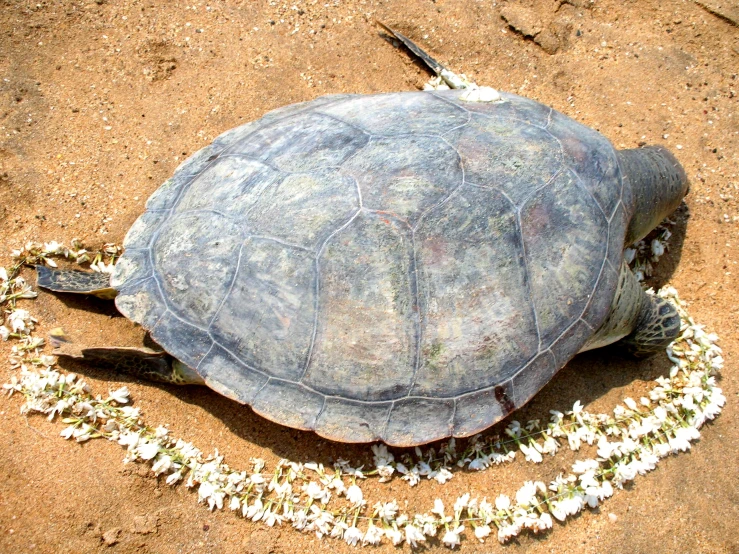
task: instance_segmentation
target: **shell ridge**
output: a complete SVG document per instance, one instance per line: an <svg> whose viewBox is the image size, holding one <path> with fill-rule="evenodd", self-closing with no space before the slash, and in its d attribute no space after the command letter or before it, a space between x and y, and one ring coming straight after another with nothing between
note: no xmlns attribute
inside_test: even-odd
<svg viewBox="0 0 739 554"><path fill-rule="evenodd" d="M524 277L526 285L527 296L534 315L534 322L536 330L538 343L537 351L541 352L542 343L540 323L536 303L533 297L532 291L530 265L529 258L523 234L523 226L521 220L521 210L526 203L526 199L520 206L516 208L516 226L517 234L519 238L524 262Z"/></svg>
<svg viewBox="0 0 739 554"><path fill-rule="evenodd" d="M211 345L210 347L199 361L194 369L200 376L200 374L199 370L202 363L209 355L212 351L216 344L215 340L213 340ZM209 336L210 338L210 333Z"/></svg>
<svg viewBox="0 0 739 554"><path fill-rule="evenodd" d="M609 216L602 207L593 193L585 184L582 180L577 172L570 168L568 171L575 176L576 181L578 185L582 190L586 191L589 196L595 203L598 207L603 216L606 221L609 221Z"/></svg>
<svg viewBox="0 0 739 554"><path fill-rule="evenodd" d="M469 124L472 119L472 113L468 110L464 110L467 115L467 120L465 122L450 128L438 135L441 138L446 138L445 135L449 134L454 131L461 128L465 127Z"/></svg>
<svg viewBox="0 0 739 554"><path fill-rule="evenodd" d="M327 401L328 399L326 395L322 394L323 398L323 402L321 407L315 417L314 422L312 429L315 430L322 415L326 409L327 405ZM305 386L301 384L303 383L298 383L302 386Z"/></svg>
<svg viewBox="0 0 739 554"><path fill-rule="evenodd" d="M312 112L346 125L362 133L371 138L374 134L366 130L355 124L345 120L338 116L337 116L323 112L320 108L315 110Z"/></svg>
<svg viewBox="0 0 739 554"><path fill-rule="evenodd" d="M211 329L215 321L220 313L222 308L232 291L240 269L243 251L246 241L247 240L243 240L238 252L236 266L233 276L226 292L214 314L208 324L208 333L212 340L213 338L211 334Z"/></svg>
<svg viewBox="0 0 739 554"><path fill-rule="evenodd" d="M274 378L270 376L265 374L268 378L267 379L259 388L252 399L250 405L253 409L254 404L256 403L257 399L259 396L267 386L268 385L272 382ZM223 349L226 350L228 353L228 349Z"/></svg>
<svg viewBox="0 0 739 554"><path fill-rule="evenodd" d="M257 132L264 129L265 125L263 118L276 111L286 106L282 106L282 107L267 111L258 119L254 121L260 124L249 133L239 140L234 142L223 148L219 154L219 156L226 152L237 144L250 137ZM305 104L302 109L288 113L280 117L277 117L267 122L267 125L272 125L305 112L311 110L311 106L308 106L312 101L301 102ZM345 97L341 97L322 105L321 107L333 105L341 101L345 100ZM219 139L217 136L215 140Z"/></svg>
<svg viewBox="0 0 739 554"><path fill-rule="evenodd" d="M412 228L410 237L412 254L411 258L412 268L409 268L409 275L413 301L412 311L414 315L415 346L414 351L413 374L408 389L408 394L413 390L421 361L421 346L423 334L423 327L421 323L421 308L418 281L417 248L416 248L414 232Z"/></svg>
<svg viewBox="0 0 739 554"><path fill-rule="evenodd" d="M562 161L563 165L566 165L569 157L560 139L549 130L549 125L550 121L544 128L538 127L541 129L555 140L559 146L560 150L560 154L562 155ZM551 117L552 112L550 112L549 117Z"/></svg>
<svg viewBox="0 0 739 554"><path fill-rule="evenodd" d="M544 128L543 129L547 131L548 131L550 126L552 122L552 116L554 112L554 108L550 106L549 111L547 117L547 122Z"/></svg>
<svg viewBox="0 0 739 554"><path fill-rule="evenodd" d="M213 208L197 208L195 209L190 209L179 212L175 215L193 214L208 213L212 213L223 217L235 223L237 219L231 215L225 213ZM164 225L159 226L163 227Z"/></svg>
<svg viewBox="0 0 739 554"><path fill-rule="evenodd" d="M314 318L310 341L305 363L298 381L301 385L311 361L317 333L319 311L320 277L320 266L318 256L314 260L315 273L314 300Z"/></svg>
<svg viewBox="0 0 739 554"><path fill-rule="evenodd" d="M594 330L590 324L582 318L585 312L589 309L595 292L606 267L606 263L608 260L608 245L610 245L611 226L609 218L591 191L587 188L578 175L573 169L568 170L576 177L576 181L579 187L587 192L590 197L598 207L601 212L608 223L605 240L606 248L605 254L599 272L589 296L589 300L578 317L579 320L586 324L586 326L592 330ZM615 209L612 216L618 211ZM573 324L573 325L577 323L577 319Z"/></svg>
<svg viewBox="0 0 739 554"><path fill-rule="evenodd" d="M440 94L436 91L421 91L427 93L432 96L444 102L449 105L461 110L466 113L471 117L471 111L469 110L462 104L457 101L462 92L460 88L457 92L457 96L453 100L447 99L444 95Z"/></svg>
<svg viewBox="0 0 739 554"><path fill-rule="evenodd" d="M249 238L274 242L287 247L311 253L314 251L301 245L294 244L283 240L279 238L266 235L259 235L251 234L246 236Z"/></svg>
<svg viewBox="0 0 739 554"><path fill-rule="evenodd" d="M315 289L315 302L313 330L305 363L297 382L301 384L306 374L309 367L315 342L317 331L319 310L320 280L320 258L326 246L332 238L350 225L362 211L361 202L361 191L360 193L360 208L345 222L328 236L319 247L315 257L316 270Z"/></svg>
<svg viewBox="0 0 739 554"><path fill-rule="evenodd" d="M533 122L529 120L526 120L507 114L501 117L504 117L506 121L510 122L512 121L524 125L528 125L539 129L546 132L551 135L546 125L544 126ZM486 119L495 119L502 116L496 116L498 115L483 112L479 112L475 111L475 116L479 116Z"/></svg>
<svg viewBox="0 0 739 554"><path fill-rule="evenodd" d="M224 155L220 156L221 159L238 159L250 161L264 166L275 171L276 172L289 174L296 173L301 173L299 172L293 172L281 169L276 166L268 160L263 160L249 154L243 153L237 152L239 153L231 153Z"/></svg>
<svg viewBox="0 0 739 554"><path fill-rule="evenodd" d="M388 411L386 418L381 430L378 434L379 439L386 442L387 436L387 430L390 420L393 411L395 407L395 400L393 400Z"/></svg>
<svg viewBox="0 0 739 554"><path fill-rule="evenodd" d="M521 205L517 208L517 212L520 213L521 209L525 206L527 202L539 192L549 186L559 177L565 172L565 168L559 168L546 183L540 186L534 190L529 194L521 201Z"/></svg>
<svg viewBox="0 0 739 554"><path fill-rule="evenodd" d="M448 202L451 197L466 183L466 172L462 157L456 147L449 142L445 137L439 135L439 138L451 148L457 156L459 165L461 172L461 182L436 203L428 207L419 217L415 224L411 229L412 233L415 233L427 215Z"/></svg>
<svg viewBox="0 0 739 554"><path fill-rule="evenodd" d="M456 416L458 404L457 396L452 399L453 404L448 425L448 430L447 432L450 437L454 436L454 423Z"/></svg>
<svg viewBox="0 0 739 554"><path fill-rule="evenodd" d="M213 335L209 331L208 334L215 346L217 346L227 353L236 360L239 364L243 366L249 370L268 378L268 380L276 379L269 374L248 364L239 358L238 355L233 352L225 346L212 336ZM296 382L288 381L295 384L300 384Z"/></svg>
<svg viewBox="0 0 739 554"><path fill-rule="evenodd" d="M613 212L608 219L609 227L609 232L610 230L610 226L612 222L613 219L618 211L618 208L623 206L625 210L625 207L621 199L617 202Z"/></svg>

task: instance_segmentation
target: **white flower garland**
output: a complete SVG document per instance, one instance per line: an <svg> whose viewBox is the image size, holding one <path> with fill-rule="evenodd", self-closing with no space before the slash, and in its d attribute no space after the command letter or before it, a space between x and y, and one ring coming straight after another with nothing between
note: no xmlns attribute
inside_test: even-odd
<svg viewBox="0 0 739 554"><path fill-rule="evenodd" d="M562 521L587 507L594 508L627 482L654 469L660 458L690 449L702 425L719 414L726 400L714 377L722 370L723 361L716 334L709 334L689 316L675 290L669 287L657 293L676 304L682 319L682 334L666 351L674 365L668 377L660 377L648 396L635 401L627 398L609 414L589 414L578 401L568 413L552 411L550 420L544 427L537 419L524 425L512 420L500 436L472 438L463 452L458 452L453 438L437 450L415 448L415 456L404 454L399 459L383 444L372 445L375 468L365 472L341 459L329 469L320 464L281 460L268 472L264 460L253 458L251 471L232 470L218 453L206 457L192 444L170 436L166 428L147 426L137 408L131 406L127 387L110 392L106 398L92 395L86 382L73 374L64 374L54 368L54 357L42 354L43 340L32 335L34 320L26 310L15 307L15 300L37 296L18 274L23 263L53 263L50 256L64 256L80 263L91 262L99 270L107 271L121 250L111 244L92 256L76 242L72 250L55 243L43 245L31 243L14 254L19 261L9 272L0 267L0 301L10 305L6 319L10 327L0 326L0 338L18 340L12 349L11 365L21 371L3 386L9 394L20 393L26 398L21 413L39 412L67 424L60 436L81 442L94 438L105 438L126 447L124 462L150 463L152 472L173 486L180 482L198 491L198 500L213 509L226 507L253 521L260 521L269 526L289 524L299 530L341 539L353 546L389 541L396 546L406 541L412 548L434 536L450 549L459 545L468 526L482 543L494 532L502 543L526 529L536 533L552 528L553 518ZM575 461L570 475L560 475L551 482L527 481L512 498L501 494L492 502L464 494L448 509L439 498L426 514L403 514L395 500L368 505L358 482L375 475L381 483L398 476L412 486L425 477L443 484L454 476L455 467L479 471L514 459L520 450L526 461L537 463L558 451L564 443L575 452L585 443L597 447L597 458ZM664 252L663 231L650 255L652 263ZM639 261L648 248L637 245L633 251Z"/></svg>

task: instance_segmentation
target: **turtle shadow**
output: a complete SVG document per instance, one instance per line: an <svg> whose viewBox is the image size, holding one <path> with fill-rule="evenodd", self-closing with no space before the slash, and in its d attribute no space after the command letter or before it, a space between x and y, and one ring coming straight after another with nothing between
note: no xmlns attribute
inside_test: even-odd
<svg viewBox="0 0 739 554"><path fill-rule="evenodd" d="M110 300L100 298L93 295L56 293L46 293L53 296L67 308L71 311L88 312L113 318L120 318L124 317L116 308L114 302Z"/></svg>
<svg viewBox="0 0 739 554"><path fill-rule="evenodd" d="M329 467L339 459L347 460L353 467L365 466L366 471L373 468L373 455L368 444L341 443L323 438L313 432L294 429L272 422L257 414L248 407L231 400L206 387L172 385L146 381L108 368L95 367L72 360L60 360L60 366L67 370L103 380L110 380L112 372L116 381L143 383L163 390L186 403L200 407L222 422L238 439L272 452L276 457L298 462L317 462ZM536 418L545 423L550 416L550 409L566 413L578 401L587 406L612 391L639 381L648 382L668 373L672 365L665 355L657 355L647 359L637 360L623 352L616 344L576 356L531 400L523 407L515 411L502 421L482 433L482 437L498 435L513 418L523 423ZM398 460L404 452L412 452L413 448L390 448ZM464 450L467 438L458 441L458 451ZM437 447L441 440L423 447Z"/></svg>
<svg viewBox="0 0 739 554"><path fill-rule="evenodd" d="M668 375L672 364L666 356L660 354L644 359L637 359L627 353L617 343L609 346L580 354L559 371L551 381L532 399L524 407L513 413L510 417L524 421L534 419L549 420L550 410L556 410L564 413L572 408L577 401L586 406L600 399L614 390L631 385L636 382L652 382L658 377Z"/></svg>
<svg viewBox="0 0 739 554"><path fill-rule="evenodd" d="M91 363L79 360L59 358L58 363L59 367L69 372L103 381L114 380L118 382L142 384L160 389L186 403L201 408L222 422L239 439L272 452L275 456L298 462L311 462L322 463L329 467L339 459L349 460L356 467L362 465L369 466L372 459L372 454L367 444L356 444L340 443L323 438L311 431L304 431L287 427L273 422L257 414L249 407L227 398L205 386L188 386L174 385L145 380L117 370L113 365L107 365L101 362Z"/></svg>
<svg viewBox="0 0 739 554"><path fill-rule="evenodd" d="M645 359L636 359L626 353L617 344L575 356L525 407L513 412L509 417L483 432L483 436L499 434L512 418L524 422L537 418L545 423L550 416L550 409L566 413L578 401L587 406L614 390L639 382L650 382L660 376L668 375L672 364L666 356L658 355ZM312 431L295 430L272 422L255 413L248 407L229 400L210 390L202 390L191 387L187 389L161 385L184 401L197 405L219 419L240 439L257 445L272 452L275 456L299 462L311 461L329 466L339 459L347 460L354 468L364 465L365 469L373 469L370 445L341 443L322 438ZM414 448L390 448L398 460L403 453L412 452ZM467 438L458 441L458 451L464 450ZM443 440L423 447L437 447ZM615 405L603 409L610 411Z"/></svg>

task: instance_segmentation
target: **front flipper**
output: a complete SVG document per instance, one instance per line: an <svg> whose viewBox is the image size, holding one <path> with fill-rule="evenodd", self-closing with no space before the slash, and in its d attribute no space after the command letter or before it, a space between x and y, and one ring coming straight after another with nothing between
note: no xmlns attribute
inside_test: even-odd
<svg viewBox="0 0 739 554"><path fill-rule="evenodd" d="M639 357L646 357L664 350L679 334L681 323L679 315L675 307L667 301L651 294L647 294L627 264L623 262L617 288L608 317L594 334L581 351L589 350L617 342L622 345L633 355Z"/></svg>
<svg viewBox="0 0 739 554"><path fill-rule="evenodd" d="M204 384L203 379L194 371L165 352L143 347L86 347L76 344L65 335L62 329L57 328L50 331L50 342L54 348L52 354L61 359L70 359L97 367L111 368L120 372L147 380L179 385L194 384L199 385Z"/></svg>
<svg viewBox="0 0 739 554"><path fill-rule="evenodd" d="M110 286L110 275L106 273L94 272L88 272L77 270L64 270L50 269L44 266L39 265L35 266L37 273L37 283L39 287L56 292L83 294L90 294L105 299L114 299L118 292Z"/></svg>
<svg viewBox="0 0 739 554"><path fill-rule="evenodd" d="M637 357L647 357L664 350L673 341L677 338L680 332L681 324L680 317L675 306L665 299L644 293L645 299L642 306L637 324L633 332L622 340L621 342L631 354Z"/></svg>

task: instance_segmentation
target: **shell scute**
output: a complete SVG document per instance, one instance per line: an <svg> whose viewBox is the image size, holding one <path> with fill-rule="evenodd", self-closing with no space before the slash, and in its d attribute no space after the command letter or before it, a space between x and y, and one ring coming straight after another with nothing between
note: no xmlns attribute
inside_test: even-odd
<svg viewBox="0 0 739 554"><path fill-rule="evenodd" d="M264 127L248 136L248 140L243 140L231 146L228 151L228 155L239 155L266 163L281 171L288 172L306 172L329 167L337 167L369 141L369 136L361 130L329 116L309 111L297 117L279 119L271 125Z"/></svg>
<svg viewBox="0 0 739 554"><path fill-rule="evenodd" d="M505 380L538 350L538 341L531 341L530 336L536 337L536 322L529 296L525 262L515 208L495 189L465 186L425 219L416 234L420 305L424 330L421 340L421 358L412 394L449 397L486 387Z"/></svg>
<svg viewBox="0 0 739 554"><path fill-rule="evenodd" d="M210 323L209 330L216 342L234 354L247 366L256 368L270 375L290 380L298 380L304 369L310 347L314 325L315 305L315 268L311 254L267 239L248 238L243 243L239 260L233 264L237 269L219 310Z"/></svg>
<svg viewBox="0 0 739 554"><path fill-rule="evenodd" d="M456 145L464 166L466 182L501 189L518 206L537 188L545 185L562 169L563 157L558 141L546 131L538 127L514 121L508 118L496 116L492 117L474 114L469 124L457 131Z"/></svg>
<svg viewBox="0 0 739 554"><path fill-rule="evenodd" d="M571 322L580 317L592 295L606 255L608 223L592 197L580 189L577 179L571 172L563 172L549 185L539 190L526 202L521 211L521 223L529 275L532 283L531 296L537 315L538 326L542 347L547 348Z"/></svg>
<svg viewBox="0 0 739 554"><path fill-rule="evenodd" d="M326 393L364 401L381 401L406 396L412 381L418 325L413 275L414 263L410 230L403 223L384 214L363 212L345 228L332 237L321 254L318 263L320 270L317 329L310 364L303 380L306 385Z"/></svg>
<svg viewBox="0 0 739 554"><path fill-rule="evenodd" d="M368 97L357 96L317 109L321 113L331 115L342 121L348 122L374 136L386 136L410 134L439 135L452 128L466 123L470 115L464 109L429 93L391 93Z"/></svg>
<svg viewBox="0 0 739 554"><path fill-rule="evenodd" d="M424 213L449 194L463 182L463 173L459 156L454 148L440 137L405 135L407 136L373 138L360 154L343 165L342 172L355 178L361 190L363 208L386 212L405 221L413 227Z"/></svg>

